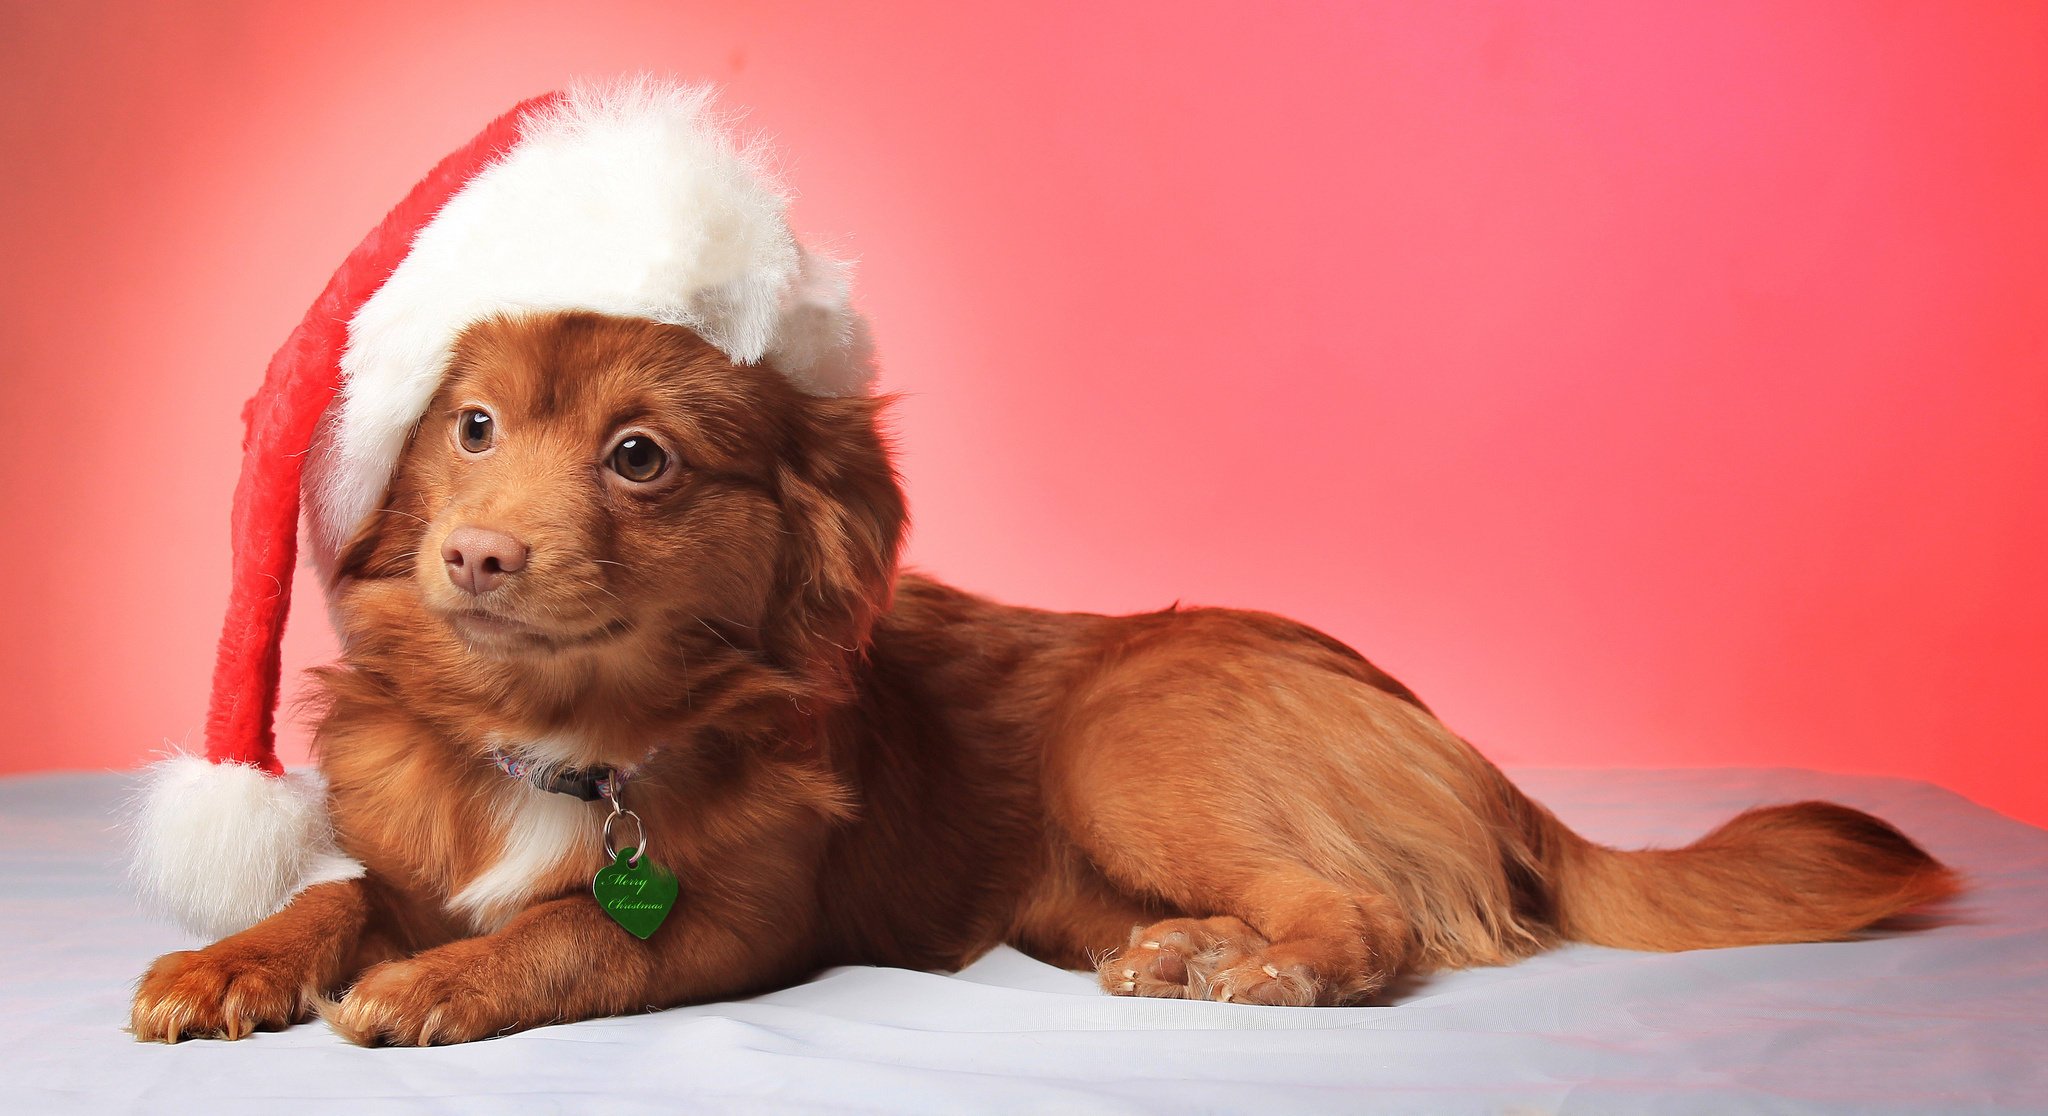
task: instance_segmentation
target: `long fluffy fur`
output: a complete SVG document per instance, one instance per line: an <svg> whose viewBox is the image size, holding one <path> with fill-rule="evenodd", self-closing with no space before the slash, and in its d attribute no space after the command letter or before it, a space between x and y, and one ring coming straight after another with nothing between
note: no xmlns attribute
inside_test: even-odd
<svg viewBox="0 0 2048 1116"><path fill-rule="evenodd" d="M950 969L1003 941L1060 964L1095 968L1108 992L1302 1005L1361 1002L1402 972L1504 963L1568 938L1658 950L1835 938L1954 890L1953 875L1883 821L1817 802L1750 812L1684 850L1625 853L1587 843L1526 797L1401 685L1335 639L1275 615L1208 608L1114 618L1006 607L896 568L906 514L871 400L810 396L771 369L741 365L685 328L584 312L490 319L463 336L376 516L338 553L346 660L320 675L330 702L317 738L336 834L367 875L312 888L260 925L196 954L172 954L144 977L133 1016L138 1037L167 1039L287 1024L314 1001L340 1033L360 1043L454 1043L544 1023L756 992L840 962ZM570 764L647 765L625 794L686 896L659 933L641 943L608 922L587 891L604 855L593 840L605 810L507 781L488 756L505 745ZM479 523L528 543L526 567L481 598L451 586L439 552L449 530ZM605 453L627 431L662 442L675 466L641 486L605 470ZM471 454L450 434L462 407L491 407L498 442Z"/></svg>

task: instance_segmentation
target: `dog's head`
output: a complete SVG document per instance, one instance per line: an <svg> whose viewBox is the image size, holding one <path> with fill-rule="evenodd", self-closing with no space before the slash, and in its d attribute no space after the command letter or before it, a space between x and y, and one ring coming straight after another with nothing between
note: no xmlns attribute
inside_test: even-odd
<svg viewBox="0 0 2048 1116"><path fill-rule="evenodd" d="M687 328L583 311L487 319L464 333L426 414L407 442L382 506L345 546L336 571L347 583L339 604L352 659L420 675L431 690L447 685L534 706L600 693L659 713L706 705L728 674L769 673L821 697L839 688L889 595L905 519L902 498L877 425L877 401L807 396L770 368L738 366Z"/></svg>

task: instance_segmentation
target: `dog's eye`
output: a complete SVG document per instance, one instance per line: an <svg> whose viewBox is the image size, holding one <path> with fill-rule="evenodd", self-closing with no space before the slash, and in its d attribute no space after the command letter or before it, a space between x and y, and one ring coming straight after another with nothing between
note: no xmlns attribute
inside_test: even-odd
<svg viewBox="0 0 2048 1116"><path fill-rule="evenodd" d="M461 448L470 453L480 453L489 448L493 442L494 424L491 416L479 410L471 409L463 411L458 417L457 436Z"/></svg>
<svg viewBox="0 0 2048 1116"><path fill-rule="evenodd" d="M643 435L634 435L620 442L611 455L610 467L625 479L638 483L652 481L664 472L668 463L668 456L653 440Z"/></svg>

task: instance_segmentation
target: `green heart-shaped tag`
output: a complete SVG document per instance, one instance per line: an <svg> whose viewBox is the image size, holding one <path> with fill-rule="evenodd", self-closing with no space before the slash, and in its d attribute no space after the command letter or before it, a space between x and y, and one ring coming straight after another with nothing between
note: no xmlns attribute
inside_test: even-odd
<svg viewBox="0 0 2048 1116"><path fill-rule="evenodd" d="M630 863L636 849L628 847L617 852L613 863L597 872L593 880L593 892L600 905L611 918L636 937L645 940L662 924L678 897L679 885L677 878L646 857L636 866Z"/></svg>

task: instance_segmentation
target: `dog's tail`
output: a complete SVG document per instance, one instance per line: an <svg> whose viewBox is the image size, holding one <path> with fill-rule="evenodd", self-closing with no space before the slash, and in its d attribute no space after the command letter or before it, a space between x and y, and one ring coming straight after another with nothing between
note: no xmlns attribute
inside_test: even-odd
<svg viewBox="0 0 2048 1116"><path fill-rule="evenodd" d="M1625 851L1599 846L1575 834L1538 806L1524 813L1549 875L1553 924L1564 938L1609 946L1658 951L1842 939L1878 921L1957 893L1959 878L1885 820L1830 802L1809 801L1748 810L1687 847L1667 850Z"/></svg>

